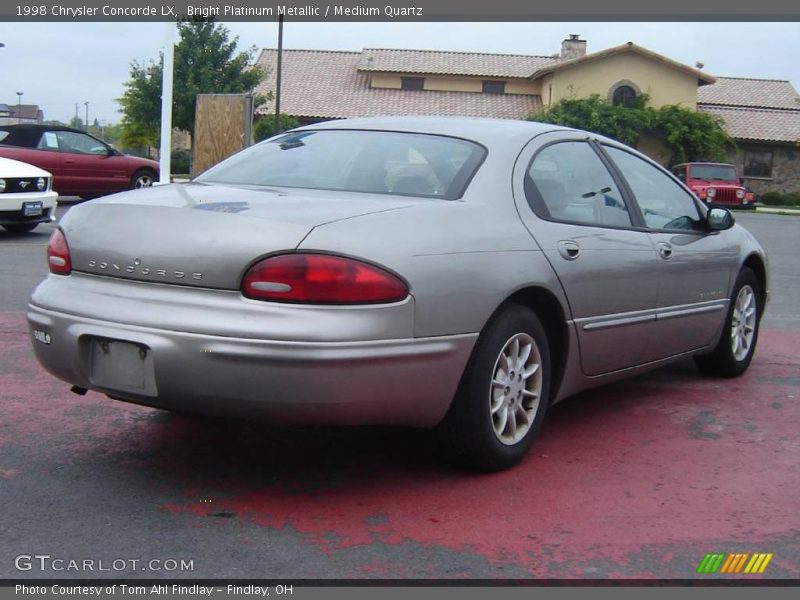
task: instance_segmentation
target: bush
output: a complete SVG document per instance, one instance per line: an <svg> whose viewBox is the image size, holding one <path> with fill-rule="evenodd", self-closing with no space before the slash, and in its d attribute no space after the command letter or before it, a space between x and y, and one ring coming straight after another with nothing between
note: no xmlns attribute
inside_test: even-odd
<svg viewBox="0 0 800 600"><path fill-rule="evenodd" d="M171 158L170 169L172 174L189 174L191 171L191 151L184 149L174 149L171 154Z"/></svg>
<svg viewBox="0 0 800 600"><path fill-rule="evenodd" d="M762 203L769 206L800 206L800 194L793 193L768 192L760 196L759 200Z"/></svg>
<svg viewBox="0 0 800 600"><path fill-rule="evenodd" d="M778 192L768 192L762 195L761 195L759 199L761 203L769 206L776 205L782 205L782 194Z"/></svg>
<svg viewBox="0 0 800 600"><path fill-rule="evenodd" d="M640 94L629 106L614 105L598 95L593 95L587 98L564 98L544 112L527 116L528 120L543 122L591 131L617 140L634 147L642 134L653 134L662 139L670 153L672 164L704 159L721 160L726 157L728 148L732 141L723 128L721 119L680 106L663 106L658 109L647 106L649 99L648 94Z"/></svg>
<svg viewBox="0 0 800 600"><path fill-rule="evenodd" d="M268 114L260 117L254 127L254 138L255 142L259 142L274 135L274 114ZM298 127L300 123L295 117L281 113L279 120L279 125L282 132Z"/></svg>

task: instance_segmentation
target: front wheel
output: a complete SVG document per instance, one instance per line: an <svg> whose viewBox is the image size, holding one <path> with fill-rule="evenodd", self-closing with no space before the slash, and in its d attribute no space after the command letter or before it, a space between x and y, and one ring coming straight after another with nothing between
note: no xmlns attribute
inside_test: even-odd
<svg viewBox="0 0 800 600"><path fill-rule="evenodd" d="M757 278L751 269L744 267L739 274L732 296L722 335L717 345L711 353L694 357L699 370L706 374L723 377L735 377L741 375L748 367L751 361L756 347L762 308L761 287Z"/></svg>
<svg viewBox="0 0 800 600"><path fill-rule="evenodd" d="M439 428L443 451L454 462L481 471L497 471L511 467L522 459L537 435L549 402L550 376L550 350L545 330L535 313L521 306L512 305L494 317L481 334L468 364L455 398L448 413Z"/></svg>
<svg viewBox="0 0 800 600"><path fill-rule="evenodd" d="M153 171L147 169L143 169L136 172L131 179L130 189L136 189L150 187L154 184L156 175Z"/></svg>

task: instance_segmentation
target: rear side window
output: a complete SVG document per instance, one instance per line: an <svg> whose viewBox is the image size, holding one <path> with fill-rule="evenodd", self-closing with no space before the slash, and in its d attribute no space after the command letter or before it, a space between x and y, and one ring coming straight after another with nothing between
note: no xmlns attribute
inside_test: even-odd
<svg viewBox="0 0 800 600"><path fill-rule="evenodd" d="M587 142L560 142L543 148L532 160L525 178L525 193L530 206L538 216L550 220L614 227L627 227L631 225L631 219L621 194L610 173L592 147Z"/></svg>
<svg viewBox="0 0 800 600"><path fill-rule="evenodd" d="M37 145L37 149L48 150L59 150L58 138L55 132L48 131L43 133Z"/></svg>
<svg viewBox="0 0 800 600"><path fill-rule="evenodd" d="M691 195L660 169L628 152L609 146L603 146L605 150L617 166L629 185L641 210L647 227L657 229L701 229L699 211Z"/></svg>
<svg viewBox="0 0 800 600"><path fill-rule="evenodd" d="M200 182L266 186L292 187L451 199L459 198L485 156L485 149L478 144L464 140L434 135L376 131L326 130L293 132L247 149L222 162L196 179Z"/></svg>

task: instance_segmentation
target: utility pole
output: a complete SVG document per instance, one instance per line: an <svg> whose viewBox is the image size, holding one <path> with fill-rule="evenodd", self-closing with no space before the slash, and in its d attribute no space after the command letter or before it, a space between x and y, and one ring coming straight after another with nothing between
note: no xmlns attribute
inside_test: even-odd
<svg viewBox="0 0 800 600"><path fill-rule="evenodd" d="M18 110L17 108L18 123L22 123L21 108L21 101L23 94L23 92L15 92L18 96Z"/></svg>
<svg viewBox="0 0 800 600"><path fill-rule="evenodd" d="M79 113L78 115L79 107L79 103L75 103L75 125L76 129L78 127L79 119Z"/></svg>
<svg viewBox="0 0 800 600"><path fill-rule="evenodd" d="M89 101L85 101L84 103L85 107L85 115L84 130L88 132L89 109Z"/></svg>

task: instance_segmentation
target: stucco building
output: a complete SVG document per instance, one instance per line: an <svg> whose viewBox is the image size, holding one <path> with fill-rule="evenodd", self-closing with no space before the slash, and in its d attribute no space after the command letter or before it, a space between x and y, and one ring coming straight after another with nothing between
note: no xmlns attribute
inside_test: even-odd
<svg viewBox="0 0 800 600"><path fill-rule="evenodd" d="M0 125L5 125L25 123L26 124L41 124L43 121L43 112L37 105L17 104L10 105L0 103Z"/></svg>
<svg viewBox="0 0 800 600"><path fill-rule="evenodd" d="M284 50L280 110L305 122L361 116L421 114L458 115L519 119L542 110L564 98L597 95L622 104L639 94L648 93L651 106L678 105L720 116L736 145L729 159L739 167L748 185L759 194L768 191L800 191L800 97L788 81L716 77L630 42L589 54L586 41L573 34L562 42L561 51L552 55L521 55L394 49L365 49L358 51ZM256 92L263 93L275 90L277 50L264 49L257 62L269 73ZM669 160L658 143L644 138L641 149L665 163ZM275 106L270 101L257 110L264 115L273 111Z"/></svg>

